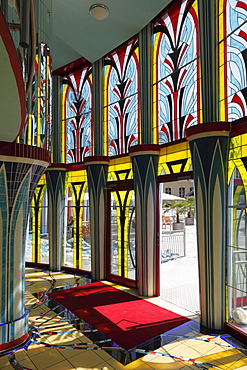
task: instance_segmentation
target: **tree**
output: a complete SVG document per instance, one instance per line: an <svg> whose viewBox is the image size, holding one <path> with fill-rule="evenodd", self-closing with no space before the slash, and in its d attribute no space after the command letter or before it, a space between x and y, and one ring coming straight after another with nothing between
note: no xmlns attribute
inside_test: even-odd
<svg viewBox="0 0 247 370"><path fill-rule="evenodd" d="M185 205L185 210L187 213L187 217L190 218L194 216L195 212L195 201L194 196L190 196L186 198Z"/></svg>
<svg viewBox="0 0 247 370"><path fill-rule="evenodd" d="M176 215L176 222L179 223L180 223L180 215L185 213L186 211L186 205L185 207L186 200L171 200L173 201L169 201L169 203L165 203L164 206L164 211L166 212L171 211L175 211Z"/></svg>

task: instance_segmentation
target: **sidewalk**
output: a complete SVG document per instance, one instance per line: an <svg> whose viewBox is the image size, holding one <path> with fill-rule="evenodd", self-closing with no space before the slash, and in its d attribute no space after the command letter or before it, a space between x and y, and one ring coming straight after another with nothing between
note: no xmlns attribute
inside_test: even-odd
<svg viewBox="0 0 247 370"><path fill-rule="evenodd" d="M160 273L161 277L161 288L160 286L161 297L177 305L193 312L199 313L200 310L199 305L199 278L198 273L197 250L196 229L196 225L188 226L186 228L186 257L184 257L161 264L161 269Z"/></svg>

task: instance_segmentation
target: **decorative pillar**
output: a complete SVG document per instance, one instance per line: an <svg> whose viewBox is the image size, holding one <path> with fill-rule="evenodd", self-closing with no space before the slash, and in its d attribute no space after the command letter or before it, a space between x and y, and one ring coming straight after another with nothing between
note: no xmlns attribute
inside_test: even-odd
<svg viewBox="0 0 247 370"><path fill-rule="evenodd" d="M140 295L149 297L157 294L157 279L159 279L158 274L156 269L157 265L156 234L156 181L158 166L159 151L160 149L159 145L149 144L145 145L139 145L131 147L129 151L132 161L134 180L135 199L136 235L137 270L137 276L138 290Z"/></svg>
<svg viewBox="0 0 247 370"><path fill-rule="evenodd" d="M210 330L219 330L223 329L225 318L225 281L226 219L226 211L227 199L226 195L227 183L227 170L230 124L226 122L213 122L200 125L194 126L186 130L187 139L190 145L193 166L196 206L197 234L198 252L199 272L201 319L201 324L206 328Z"/></svg>
<svg viewBox="0 0 247 370"><path fill-rule="evenodd" d="M105 240L106 208L106 187L107 177L109 158L102 156L95 156L93 157L86 157L85 162L88 178L89 200L90 221L91 243L91 278L97 280L105 279Z"/></svg>
<svg viewBox="0 0 247 370"><path fill-rule="evenodd" d="M153 120L152 117L153 112L152 111L153 104L152 97L152 70L153 66L152 61L152 24L150 23L140 31L139 36L139 47L140 69L140 97L141 111L142 113L140 118L141 124L141 144L149 144L153 142L152 138L153 134L152 125Z"/></svg>
<svg viewBox="0 0 247 370"><path fill-rule="evenodd" d="M62 262L62 246L63 224L63 216L62 218L64 207L64 192L66 169L66 164L61 164L55 163L50 166L46 171L47 186L48 198L48 215L49 237L49 266L50 270L55 271L61 270Z"/></svg>
<svg viewBox="0 0 247 370"><path fill-rule="evenodd" d="M25 252L26 232L29 209L34 190L41 176L48 165L49 157L48 152L42 149L20 144L0 142L0 186L1 190L0 197L0 291L1 298L0 303L0 351L12 348L24 342L28 337L28 312L26 312L24 307L25 301L24 297L25 293Z"/></svg>

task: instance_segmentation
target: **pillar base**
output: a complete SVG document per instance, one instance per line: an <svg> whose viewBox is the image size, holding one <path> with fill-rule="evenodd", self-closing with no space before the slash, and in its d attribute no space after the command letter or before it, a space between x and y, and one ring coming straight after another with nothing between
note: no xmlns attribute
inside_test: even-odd
<svg viewBox="0 0 247 370"><path fill-rule="evenodd" d="M0 344L0 352L13 350L17 348L23 344L27 341L29 337L29 333L28 332L22 336L21 337L9 342L2 344Z"/></svg>
<svg viewBox="0 0 247 370"><path fill-rule="evenodd" d="M209 328L201 324L200 325L200 332L208 335L222 335L226 333L227 332L223 329L215 329Z"/></svg>

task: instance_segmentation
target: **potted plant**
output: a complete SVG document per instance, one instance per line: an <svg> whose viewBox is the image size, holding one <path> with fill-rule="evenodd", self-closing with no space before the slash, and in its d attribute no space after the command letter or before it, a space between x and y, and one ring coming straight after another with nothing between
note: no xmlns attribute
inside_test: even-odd
<svg viewBox="0 0 247 370"><path fill-rule="evenodd" d="M191 196L187 197L184 206L185 204L185 210L187 213L187 217L185 219L185 225L194 225L194 221L195 207L195 201L194 196Z"/></svg>
<svg viewBox="0 0 247 370"><path fill-rule="evenodd" d="M180 215L185 213L185 200L172 200L165 204L164 207L165 212L172 211L174 211L176 216L176 222L173 223L173 230L183 230L184 228L184 222L181 222L180 219Z"/></svg>

